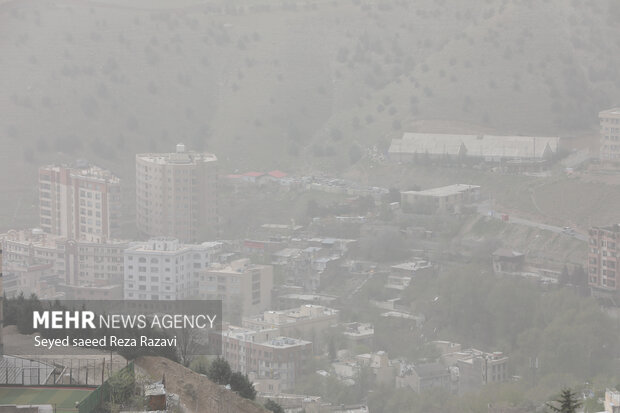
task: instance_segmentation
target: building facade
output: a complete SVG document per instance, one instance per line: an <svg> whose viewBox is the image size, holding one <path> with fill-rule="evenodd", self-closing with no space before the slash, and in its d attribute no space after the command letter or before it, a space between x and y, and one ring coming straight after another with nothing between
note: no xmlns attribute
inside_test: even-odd
<svg viewBox="0 0 620 413"><path fill-rule="evenodd" d="M464 393L470 391L479 389L480 387L489 383L497 383L509 380L508 371L508 363L509 357L500 352L489 353L474 349L468 349L450 353L442 354L441 359L446 365L458 368L458 387L459 393Z"/></svg>
<svg viewBox="0 0 620 413"><path fill-rule="evenodd" d="M208 242L201 244L182 244L176 238L158 237L145 242L134 243L124 251L124 298L130 300L179 300L197 297L198 285L201 272L213 262L221 251L222 243Z"/></svg>
<svg viewBox="0 0 620 413"><path fill-rule="evenodd" d="M173 237L185 242L204 241L216 237L218 232L217 189L218 184L217 173L217 159L215 155L190 151L186 151L184 144L178 144L175 153L149 153L136 155L136 222L138 230L144 234L154 237L163 236Z"/></svg>
<svg viewBox="0 0 620 413"><path fill-rule="evenodd" d="M605 413L620 413L620 391L611 389L606 389L605 398L604 403Z"/></svg>
<svg viewBox="0 0 620 413"><path fill-rule="evenodd" d="M239 259L227 264L214 264L202 271L198 281L198 293L201 299L222 300L224 313L228 320L240 321L241 317L256 314L271 308L271 301L273 285L273 267L269 265L262 265L252 264L249 259Z"/></svg>
<svg viewBox="0 0 620 413"><path fill-rule="evenodd" d="M525 161L544 162L554 157L561 150L560 137L514 136L480 135L421 133L407 133L403 134L401 138L394 138L388 150L389 158L399 161L413 161L426 159L445 160L443 159L460 160L468 159L492 163L502 163L512 161Z"/></svg>
<svg viewBox="0 0 620 413"><path fill-rule="evenodd" d="M603 161L620 162L620 107L599 112L600 128L600 144L599 148L600 154L600 159Z"/></svg>
<svg viewBox="0 0 620 413"><path fill-rule="evenodd" d="M64 165L60 166L51 165L39 168L39 204L40 226L45 232L70 239L93 242L103 242L118 235L120 226L121 202L120 179L109 171L92 165L86 165L73 167Z"/></svg>
<svg viewBox="0 0 620 413"><path fill-rule="evenodd" d="M616 224L606 227L594 227L589 230L588 276L589 285L595 295L614 295L619 292L618 265L620 254L619 249L620 245L620 224Z"/></svg>
<svg viewBox="0 0 620 413"><path fill-rule="evenodd" d="M480 186L475 185L457 184L448 186L418 191L401 191L401 197L403 208L421 209L417 212L458 212L460 206L475 202L480 199Z"/></svg>
<svg viewBox="0 0 620 413"><path fill-rule="evenodd" d="M452 391L453 386L450 369L440 363L424 363L416 365L404 365L400 367L399 373L396 377L396 388L410 388L417 393L420 393L434 389L441 389L447 391Z"/></svg>
<svg viewBox="0 0 620 413"><path fill-rule="evenodd" d="M19 231L12 230L0 235L0 243L5 252L5 270L8 280L17 276L19 272L37 265L50 264L49 272L57 278L59 283L74 286L104 286L116 284L122 284L123 274L123 251L129 244L125 241L107 239L100 243L85 241L68 240L63 237L46 233L40 228Z"/></svg>
<svg viewBox="0 0 620 413"><path fill-rule="evenodd" d="M252 330L234 326L229 326L221 332L222 348L222 357L228 361L232 370L250 375L255 382L268 381L275 381L271 385L276 386L281 390L289 390L294 387L296 379L302 373L305 361L312 356L312 343L308 341L279 336L277 329L257 330Z"/></svg>

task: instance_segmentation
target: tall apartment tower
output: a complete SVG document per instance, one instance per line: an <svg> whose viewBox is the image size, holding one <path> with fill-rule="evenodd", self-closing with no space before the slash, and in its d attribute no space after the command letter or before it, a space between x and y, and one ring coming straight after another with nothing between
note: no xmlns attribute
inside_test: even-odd
<svg viewBox="0 0 620 413"><path fill-rule="evenodd" d="M599 115L601 132L600 141L600 159L603 161L620 162L620 108L615 108L600 112Z"/></svg>
<svg viewBox="0 0 620 413"><path fill-rule="evenodd" d="M184 144L178 144L174 153L149 153L136 155L136 220L138 231L152 237L164 236L176 238L183 242L201 242L217 236L218 226L217 195L217 157L212 154L186 151Z"/></svg>
<svg viewBox="0 0 620 413"><path fill-rule="evenodd" d="M40 225L45 232L71 239L93 242L103 242L108 239L115 237L120 226L119 222L121 209L120 179L109 171L92 165L84 165L72 167L51 165L39 168L39 203Z"/></svg>
<svg viewBox="0 0 620 413"><path fill-rule="evenodd" d="M590 286L594 295L603 296L613 296L620 292L620 224L616 224L608 227L594 227L589 230L588 278Z"/></svg>

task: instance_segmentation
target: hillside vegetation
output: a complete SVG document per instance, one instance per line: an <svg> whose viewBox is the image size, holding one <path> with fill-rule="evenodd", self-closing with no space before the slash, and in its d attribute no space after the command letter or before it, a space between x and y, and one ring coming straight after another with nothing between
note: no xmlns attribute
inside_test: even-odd
<svg viewBox="0 0 620 413"><path fill-rule="evenodd" d="M289 170L344 169L357 161L364 148L375 145L384 150L391 137L418 127L423 120L432 120L439 130L465 124L472 130L493 130L503 133L574 135L596 133L597 111L618 102L620 83L615 69L620 64L619 8L615 1L454 0L322 1L145 1L0 1L0 88L0 132L0 173L5 194L0 212L0 227L22 225L35 215L35 165L84 157L114 170L123 177L129 194L133 184L133 157L136 152L170 150L181 140L192 148L213 151L222 159L222 170L279 168Z"/></svg>

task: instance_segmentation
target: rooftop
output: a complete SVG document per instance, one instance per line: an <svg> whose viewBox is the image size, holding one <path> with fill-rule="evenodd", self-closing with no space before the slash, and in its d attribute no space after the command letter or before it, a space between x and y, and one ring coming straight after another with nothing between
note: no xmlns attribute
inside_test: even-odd
<svg viewBox="0 0 620 413"><path fill-rule="evenodd" d="M241 259L235 260L227 264L213 264L206 269L210 272L226 274L242 274L251 269L261 268L261 266L257 264L253 264L249 259L245 258Z"/></svg>
<svg viewBox="0 0 620 413"><path fill-rule="evenodd" d="M407 194L427 196L434 197L443 197L460 194L461 193L480 188L481 187L476 185L460 184L454 184L448 186L440 187L419 191L403 191L402 194Z"/></svg>
<svg viewBox="0 0 620 413"><path fill-rule="evenodd" d="M407 271L413 272L422 269L431 267L432 264L429 261L420 259L415 261L407 262L391 266L392 269Z"/></svg>
<svg viewBox="0 0 620 413"><path fill-rule="evenodd" d="M491 254L495 257L512 258L516 258L524 256L524 254L520 252L504 248L500 248L495 251Z"/></svg>
<svg viewBox="0 0 620 413"><path fill-rule="evenodd" d="M495 361L506 360L509 358L501 352L497 352L489 353L479 350L471 348L472 349L463 350L448 354L447 356L452 356L460 361L468 363L472 363L474 359L481 358L485 359L489 361Z"/></svg>
<svg viewBox="0 0 620 413"><path fill-rule="evenodd" d="M26 245L32 245L36 247L40 247L57 248L58 245L66 243L69 239L58 235L46 233L41 228L30 228L32 229L10 230L3 234L0 234L0 239L5 239L8 241L19 243ZM105 243L100 243L85 241L74 241L79 245L85 246L92 245L98 245L115 247L119 247L123 248L130 241L112 239L108 239Z"/></svg>
<svg viewBox="0 0 620 413"><path fill-rule="evenodd" d="M180 243L178 239L171 237L154 237L145 242L135 242L131 243L130 247L125 250L129 253L134 252L156 252L159 254L168 254L173 255L183 252L204 250L204 251L216 249L222 246L222 242L206 242L199 244L186 244Z"/></svg>
<svg viewBox="0 0 620 413"><path fill-rule="evenodd" d="M207 153L202 153L194 151L186 151L184 144L178 144L176 152L166 153L144 153L136 155L136 159L140 159L145 161L162 165L169 164L196 164L217 161L217 157L213 154Z"/></svg>
<svg viewBox="0 0 620 413"><path fill-rule="evenodd" d="M439 134L429 133L405 133L401 139L393 139L389 149L389 154L410 153L441 155L461 155L488 157L513 158L543 158L547 155L549 150L553 153L557 152L560 137L506 136L482 135Z"/></svg>
<svg viewBox="0 0 620 413"><path fill-rule="evenodd" d="M266 175L262 172L250 171L252 172L247 172L243 174L242 175L242 176L253 177L260 177L264 175Z"/></svg>
<svg viewBox="0 0 620 413"><path fill-rule="evenodd" d="M616 108L614 108L602 111L599 114L599 116L607 116L611 115L616 116L620 116L620 107Z"/></svg>
<svg viewBox="0 0 620 413"><path fill-rule="evenodd" d="M241 341L252 342L265 346L277 348L288 348L298 346L304 346L312 343L309 341L281 336L269 339L263 339L263 337L268 337L269 333L274 333L278 330L274 329L255 330L247 328L229 325L227 329L221 332L222 336L236 339Z"/></svg>
<svg viewBox="0 0 620 413"><path fill-rule="evenodd" d="M259 344L266 346L277 348L287 348L299 346L304 346L312 343L309 341L281 336Z"/></svg>
<svg viewBox="0 0 620 413"><path fill-rule="evenodd" d="M591 229L596 230L600 230L612 232L616 232L614 233L620 232L620 224L613 224L608 226L602 227L594 227Z"/></svg>
<svg viewBox="0 0 620 413"><path fill-rule="evenodd" d="M440 363L436 362L432 363L418 364L413 367L417 375L422 378L427 378L445 375L449 373L449 369Z"/></svg>
<svg viewBox="0 0 620 413"><path fill-rule="evenodd" d="M352 323L344 324L345 330L343 333L345 335L354 337L357 336L368 336L374 334L374 326L369 323L364 323L354 322Z"/></svg>
<svg viewBox="0 0 620 413"><path fill-rule="evenodd" d="M299 321L316 319L338 315L339 311L331 308L312 304L304 304L299 307L285 310L277 311L271 310L255 316L246 318L251 321L263 321L268 322L274 325L280 325L293 324Z"/></svg>
<svg viewBox="0 0 620 413"><path fill-rule="evenodd" d="M333 301L338 298L334 296L323 295L317 294L303 294L291 293L289 294L285 294L280 296L280 298L295 300L308 301Z"/></svg>
<svg viewBox="0 0 620 413"><path fill-rule="evenodd" d="M49 165L41 167L39 171L52 171L58 173L62 171L68 171L72 177L93 182L118 184L121 179L110 171L88 163L79 163L75 165ZM41 179L46 179L47 174L40 174Z"/></svg>
<svg viewBox="0 0 620 413"><path fill-rule="evenodd" d="M287 176L287 174L281 171L277 170L273 170L273 171L268 172L268 175L275 178L283 178Z"/></svg>

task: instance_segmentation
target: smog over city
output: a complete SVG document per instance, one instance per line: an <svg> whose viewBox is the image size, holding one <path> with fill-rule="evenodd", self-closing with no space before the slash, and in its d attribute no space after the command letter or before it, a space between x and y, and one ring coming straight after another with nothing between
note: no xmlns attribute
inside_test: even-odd
<svg viewBox="0 0 620 413"><path fill-rule="evenodd" d="M0 407L0 412L371 413L620 413L620 0L0 0Z"/></svg>

